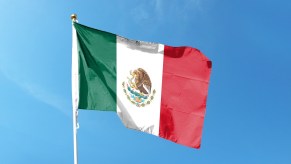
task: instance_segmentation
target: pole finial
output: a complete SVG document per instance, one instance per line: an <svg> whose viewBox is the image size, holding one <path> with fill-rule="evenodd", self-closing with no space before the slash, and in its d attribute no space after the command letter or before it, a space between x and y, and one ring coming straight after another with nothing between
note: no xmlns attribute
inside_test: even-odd
<svg viewBox="0 0 291 164"><path fill-rule="evenodd" d="M76 22L77 18L77 14L72 14L71 16L71 20L74 22Z"/></svg>

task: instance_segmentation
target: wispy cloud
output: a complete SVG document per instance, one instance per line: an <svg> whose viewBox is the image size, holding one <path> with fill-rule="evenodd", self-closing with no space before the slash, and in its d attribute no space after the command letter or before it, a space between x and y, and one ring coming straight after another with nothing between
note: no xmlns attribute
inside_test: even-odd
<svg viewBox="0 0 291 164"><path fill-rule="evenodd" d="M145 9L143 5L139 5L141 6L138 6L131 11L133 12L131 12L133 16L135 21L137 22L141 22L149 19L150 17L150 13Z"/></svg>
<svg viewBox="0 0 291 164"><path fill-rule="evenodd" d="M172 1L160 0L150 0L152 1L148 1L145 3L140 3L139 5L132 9L132 13L134 20L138 23L144 23L144 21L155 20L157 21L175 18L180 18L184 20L193 17L193 14L198 13L203 11L202 5L202 1L200 0L187 0L183 1L177 0Z"/></svg>
<svg viewBox="0 0 291 164"><path fill-rule="evenodd" d="M66 109L68 108L68 105L66 105L70 102L63 97L62 96L52 92L47 88L36 83L32 82L27 79L21 78L20 76L16 76L16 74L11 71L8 70L3 68L3 64L1 68L0 66L0 73L5 77L16 85L23 90L28 94L35 98L35 99L48 105L58 110L63 113L67 116L70 116L70 110Z"/></svg>

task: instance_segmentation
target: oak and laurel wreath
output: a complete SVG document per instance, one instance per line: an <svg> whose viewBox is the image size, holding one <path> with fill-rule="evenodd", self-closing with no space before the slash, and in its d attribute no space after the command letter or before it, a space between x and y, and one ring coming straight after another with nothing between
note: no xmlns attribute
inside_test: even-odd
<svg viewBox="0 0 291 164"><path fill-rule="evenodd" d="M123 89L123 90L127 98L130 102L138 107L145 107L147 105L151 104L152 100L153 101L155 93L156 93L156 90L154 89L151 96L148 98L150 99L145 102L141 103L141 104L136 102L131 99L126 90L125 86L125 82L122 83Z"/></svg>

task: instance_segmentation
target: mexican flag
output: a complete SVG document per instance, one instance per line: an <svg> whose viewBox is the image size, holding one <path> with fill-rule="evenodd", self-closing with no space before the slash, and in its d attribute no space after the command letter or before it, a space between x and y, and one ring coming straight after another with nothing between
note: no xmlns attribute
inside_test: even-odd
<svg viewBox="0 0 291 164"><path fill-rule="evenodd" d="M132 40L110 33L84 26L75 22L73 26L72 83L73 105L75 109L81 109L111 111L116 112L123 124L128 128L137 130L158 136L171 141L194 148L199 148L201 142L202 130L206 107L206 103L211 67L211 61L197 49L189 47L173 47L161 44L141 41Z"/></svg>

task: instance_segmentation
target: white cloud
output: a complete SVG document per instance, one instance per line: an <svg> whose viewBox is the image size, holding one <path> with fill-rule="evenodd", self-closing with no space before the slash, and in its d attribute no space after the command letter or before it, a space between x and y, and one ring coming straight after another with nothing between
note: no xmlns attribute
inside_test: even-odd
<svg viewBox="0 0 291 164"><path fill-rule="evenodd" d="M149 19L150 13L146 10L145 10L144 6L141 5L137 7L132 10L132 14L134 18L135 21L140 22L144 21L148 19Z"/></svg>
<svg viewBox="0 0 291 164"><path fill-rule="evenodd" d="M70 117L70 109L67 109L68 103L66 99L60 95L57 94L52 92L47 88L38 84L27 80L22 77L18 76L16 76L17 74L10 70L10 71L4 69L2 64L2 68L0 65L0 71L5 77L16 85L23 90L28 94L35 98L35 99L48 105L58 110L63 113L67 116ZM20 74L19 72L18 75Z"/></svg>
<svg viewBox="0 0 291 164"><path fill-rule="evenodd" d="M139 5L132 9L131 13L133 16L134 20L138 23L144 23L144 21L151 21L149 20L157 21L178 18L185 20L193 18L193 14L198 13L203 11L202 6L202 1L200 0L186 0L182 1L178 0L171 1L161 0L150 0L152 1L148 1L145 3L140 3Z"/></svg>

